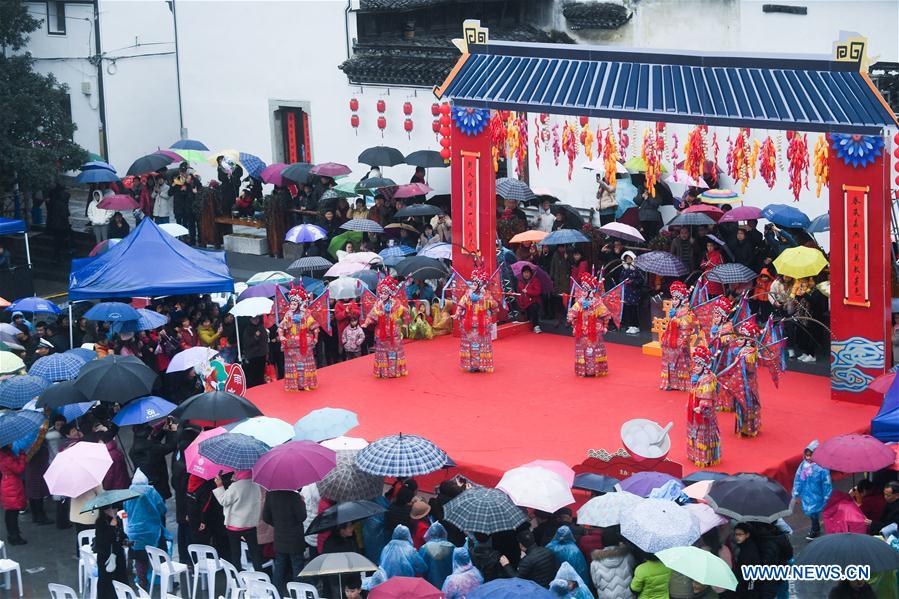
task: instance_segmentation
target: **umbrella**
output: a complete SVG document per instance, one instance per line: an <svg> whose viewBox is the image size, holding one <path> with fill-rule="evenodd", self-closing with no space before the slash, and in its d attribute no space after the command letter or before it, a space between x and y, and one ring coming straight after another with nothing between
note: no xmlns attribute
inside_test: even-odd
<svg viewBox="0 0 899 599"><path fill-rule="evenodd" d="M692 545L700 536L699 522L689 511L672 501L661 499L645 499L621 514L621 535L649 554L673 547Z"/></svg>
<svg viewBox="0 0 899 599"><path fill-rule="evenodd" d="M694 179L684 170L678 168L674 173L665 178L665 182L669 184L678 184L690 187L696 187L704 189L708 189L708 185L702 178Z"/></svg>
<svg viewBox="0 0 899 599"><path fill-rule="evenodd" d="M398 150L392 147L384 146L375 146L363 150L359 155L357 159L359 163L371 166L393 166L404 163L405 159L404 155ZM340 174L349 174L349 170L347 173Z"/></svg>
<svg viewBox="0 0 899 599"><path fill-rule="evenodd" d="M725 204L738 203L743 201L739 194L732 190L728 189L709 189L699 195L699 199L704 203L717 204Z"/></svg>
<svg viewBox="0 0 899 599"><path fill-rule="evenodd" d="M368 265L380 264L384 261L378 254L368 251L356 252L344 255L341 261L360 263Z"/></svg>
<svg viewBox="0 0 899 599"><path fill-rule="evenodd" d="M320 445L339 452L342 451L349 451L354 452L360 450L368 445L368 443L365 439L354 437L339 436L334 438L324 440L320 442Z"/></svg>
<svg viewBox="0 0 899 599"><path fill-rule="evenodd" d="M133 320L113 322L111 328L114 333L133 332L157 329L165 325L169 320L168 316L143 308L137 310L140 316L137 320Z"/></svg>
<svg viewBox="0 0 899 599"><path fill-rule="evenodd" d="M51 314L61 314L60 308L54 302L38 297L32 296L16 300L5 309L8 311L16 311Z"/></svg>
<svg viewBox="0 0 899 599"><path fill-rule="evenodd" d="M420 231L410 224L406 223L393 223L385 226L385 232L396 233L403 229L420 236Z"/></svg>
<svg viewBox="0 0 899 599"><path fill-rule="evenodd" d="M272 184L276 186L284 186L286 185L281 173L288 165L284 163L275 163L266 167L261 171L260 176L261 180L265 183Z"/></svg>
<svg viewBox="0 0 899 599"><path fill-rule="evenodd" d="M326 238L327 234L324 229L316 225L310 224L301 224L289 229L285 235L285 240L294 243L311 243Z"/></svg>
<svg viewBox="0 0 899 599"><path fill-rule="evenodd" d="M366 572L377 570L377 566L362 555L352 552L341 552L339 553L329 553L320 555L308 562L298 576L302 577L331 575L345 573Z"/></svg>
<svg viewBox="0 0 899 599"><path fill-rule="evenodd" d="M564 245L589 242L589 240L584 234L577 230L573 229L559 229L550 233L539 243L542 245Z"/></svg>
<svg viewBox="0 0 899 599"><path fill-rule="evenodd" d="M507 200L513 200L519 202L525 202L536 198L536 195L525 182L515 179L505 177L496 180L496 195Z"/></svg>
<svg viewBox="0 0 899 599"><path fill-rule="evenodd" d="M451 243L439 242L426 245L419 250L417 255L424 257L428 257L437 259L452 260L452 255L453 249Z"/></svg>
<svg viewBox="0 0 899 599"><path fill-rule="evenodd" d="M203 143L197 140L187 139L180 139L170 146L171 149L183 149L188 150L209 151L209 148Z"/></svg>
<svg viewBox="0 0 899 599"><path fill-rule="evenodd" d="M89 253L89 257L91 257L103 254L121 241L121 239L117 238L112 238L103 241L95 245Z"/></svg>
<svg viewBox="0 0 899 599"><path fill-rule="evenodd" d="M136 309L129 305L121 302L101 302L90 308L83 316L89 320L112 322L134 320L138 320L140 316Z"/></svg>
<svg viewBox="0 0 899 599"><path fill-rule="evenodd" d="M785 204L770 204L761 210L761 216L771 222L782 227L793 228L808 228L811 222L807 215L806 215L793 206Z"/></svg>
<svg viewBox="0 0 899 599"><path fill-rule="evenodd" d="M24 369L25 365L21 358L13 353L6 351L2 351L0 354L0 374L10 374Z"/></svg>
<svg viewBox="0 0 899 599"><path fill-rule="evenodd" d="M114 173L115 173L116 169L111 165L107 162L102 160L93 160L82 164L79 170L86 171L96 169L105 169Z"/></svg>
<svg viewBox="0 0 899 599"><path fill-rule="evenodd" d="M307 441L290 441L273 449L261 457L253 467L253 480L267 490L297 490L304 486L320 481L336 467L336 456L335 451Z"/></svg>
<svg viewBox="0 0 899 599"><path fill-rule="evenodd" d="M503 579L494 579L466 594L466 599L558 599L557 595L536 583L530 580L519 578Z"/></svg>
<svg viewBox="0 0 899 599"><path fill-rule="evenodd" d="M748 206L738 206L725 213L724 214L719 221L719 223L746 221L759 219L762 215L762 210L756 207Z"/></svg>
<svg viewBox="0 0 899 599"><path fill-rule="evenodd" d="M355 457L355 463L364 472L381 476L405 477L423 475L441 469L448 459L446 453L429 440L419 436L401 433L380 438L361 450Z"/></svg>
<svg viewBox="0 0 899 599"><path fill-rule="evenodd" d="M370 178L360 181L356 186L356 190L366 190L371 191L397 187L396 182L389 178L381 177L368 177Z"/></svg>
<svg viewBox="0 0 899 599"><path fill-rule="evenodd" d="M252 437L264 443L270 447L275 447L283 444L291 440L294 434L293 427L288 423L280 419L264 416L257 416L223 426L227 431Z"/></svg>
<svg viewBox="0 0 899 599"><path fill-rule="evenodd" d="M360 280L364 287L370 290L375 290L381 276L379 272L371 270L360 270L347 276L350 278Z"/></svg>
<svg viewBox="0 0 899 599"><path fill-rule="evenodd" d="M181 162L184 158L175 151L169 150L158 150L152 153L155 154L167 157L170 161L170 163L175 162ZM167 171L163 171L162 170L163 174Z"/></svg>
<svg viewBox="0 0 899 599"><path fill-rule="evenodd" d="M82 403L90 399L74 386L75 381L66 381L51 385L41 394L36 403L36 407L41 408L59 408L65 405Z"/></svg>
<svg viewBox="0 0 899 599"><path fill-rule="evenodd" d="M384 229L379 223L369 219L359 219L355 218L349 220L341 225L340 228L344 230L353 231L373 233L382 233Z"/></svg>
<svg viewBox="0 0 899 599"><path fill-rule="evenodd" d="M648 497L653 490L661 487L671 480L681 483L674 477L665 473L650 471L643 472L639 472L623 480L616 486L619 491L625 491L643 497Z"/></svg>
<svg viewBox="0 0 899 599"><path fill-rule="evenodd" d="M555 215L562 211L565 228L580 230L584 223L584 218L576 207L565 204L556 204L551 207L551 212Z"/></svg>
<svg viewBox="0 0 899 599"><path fill-rule="evenodd" d="M141 497L141 493L128 489L117 489L102 492L88 501L84 503L83 508L80 512L82 514L96 510L116 505L135 498Z"/></svg>
<svg viewBox="0 0 899 599"><path fill-rule="evenodd" d="M247 399L226 391L209 391L191 397L179 405L172 415L182 420L193 420L218 422L235 420L262 415L261 411Z"/></svg>
<svg viewBox="0 0 899 599"><path fill-rule="evenodd" d="M79 441L56 455L44 474L44 479L47 484L50 494L73 498L101 485L105 476L113 462L105 443L94 443L83 441Z"/></svg>
<svg viewBox="0 0 899 599"><path fill-rule="evenodd" d="M681 480L686 484L690 484L703 481L712 481L727 478L728 474L719 472L704 470L698 470L686 476Z"/></svg>
<svg viewBox="0 0 899 599"><path fill-rule="evenodd" d="M271 299L263 297L250 297L236 303L229 312L235 316L252 317L271 313L274 304Z"/></svg>
<svg viewBox="0 0 899 599"><path fill-rule="evenodd" d="M779 274L796 278L814 277L829 264L826 259L819 249L802 246L796 246L784 250L774 261L774 266Z"/></svg>
<svg viewBox="0 0 899 599"><path fill-rule="evenodd" d="M106 210L119 211L130 211L138 208L139 204L131 196L122 194L113 194L102 197L104 198L99 202L98 207Z"/></svg>
<svg viewBox="0 0 899 599"><path fill-rule="evenodd" d="M193 163L200 163L207 162L212 164L216 164L216 158L214 157L207 160L206 156L204 156L202 152L195 150L176 150L175 152L179 155L181 160ZM228 157L237 163L237 153L234 151L223 151L216 154L216 156L221 155L226 152L230 155Z"/></svg>
<svg viewBox="0 0 899 599"><path fill-rule="evenodd" d="M634 156L625 162L624 166L627 171L638 173L646 173L646 167L645 160L639 156ZM659 172L663 174L669 172L664 164L659 164Z"/></svg>
<svg viewBox="0 0 899 599"><path fill-rule="evenodd" d="M219 464L239 470L249 470L265 454L270 451L271 447L255 438L244 434L228 432L202 441L198 447L201 456Z"/></svg>
<svg viewBox="0 0 899 599"><path fill-rule="evenodd" d="M442 157L438 151L430 150L419 150L406 155L404 160L406 164L426 168L443 168L448 166L447 161Z"/></svg>
<svg viewBox="0 0 899 599"><path fill-rule="evenodd" d="M418 578L398 576L394 576L385 582L373 588L368 595L369 599L444 599L444 594L429 582L422 578Z"/></svg>
<svg viewBox="0 0 899 599"><path fill-rule="evenodd" d="M533 242L537 243L540 242L548 236L547 232L538 230L528 230L513 236L509 241L509 243Z"/></svg>
<svg viewBox="0 0 899 599"><path fill-rule="evenodd" d="M217 351L207 347L200 346L196 346L180 352L173 356L166 370L167 373L183 371L187 370L208 364L214 357L218 355Z"/></svg>
<svg viewBox="0 0 899 599"><path fill-rule="evenodd" d="M262 271L251 276L245 283L250 286L266 283L287 283L293 281L294 277L282 271Z"/></svg>
<svg viewBox="0 0 899 599"><path fill-rule="evenodd" d="M618 222L612 222L600 227L599 230L610 237L622 239L627 241L640 242L645 242L645 240L641 233L635 228L626 224Z"/></svg>
<svg viewBox="0 0 899 599"><path fill-rule="evenodd" d="M44 420L44 415L40 412L28 410L6 412L0 415L0 447L7 446L20 439L29 436L39 429Z"/></svg>
<svg viewBox="0 0 899 599"><path fill-rule="evenodd" d="M739 263L727 263L715 266L706 273L706 278L710 281L726 284L738 284L750 282L758 276L756 272L744 265Z"/></svg>
<svg viewBox="0 0 899 599"><path fill-rule="evenodd" d="M280 171L280 176L284 179L301 184L306 183L309 179L310 175L310 171L313 165L312 164L301 162L290 164Z"/></svg>
<svg viewBox="0 0 899 599"><path fill-rule="evenodd" d="M123 407L112 419L113 423L119 426L126 426L143 424L166 417L178 406L158 396L146 396L130 402Z"/></svg>
<svg viewBox="0 0 899 599"><path fill-rule="evenodd" d="M679 259L668 252L662 251L652 251L636 257L635 265L642 270L656 275L673 277L685 275L689 270L687 266Z"/></svg>
<svg viewBox="0 0 899 599"><path fill-rule="evenodd" d="M830 231L830 216L828 212L813 219L807 229L807 233L822 233Z"/></svg>
<svg viewBox="0 0 899 599"><path fill-rule="evenodd" d="M383 477L366 473L359 469L355 462L356 451L339 451L337 455L335 468L328 473L318 484L319 494L336 502L373 499L383 494L384 481Z"/></svg>
<svg viewBox="0 0 899 599"><path fill-rule="evenodd" d="M692 546L674 547L662 550L657 555L660 561L671 570L675 571L700 584L722 588L732 591L736 589L738 582L729 565L722 559L708 551Z"/></svg>
<svg viewBox="0 0 899 599"><path fill-rule="evenodd" d="M319 256L307 256L294 261L286 270L295 270L301 272L313 272L326 270L333 264L328 260Z"/></svg>
<svg viewBox="0 0 899 599"><path fill-rule="evenodd" d="M67 423L83 416L98 403L97 402L91 401L87 401L78 403L65 405L59 408L59 412L65 419Z"/></svg>
<svg viewBox="0 0 899 599"><path fill-rule="evenodd" d="M727 523L727 519L715 513L711 507L704 503L688 503L683 506L694 515L699 523L700 529L700 533L703 534L712 529Z"/></svg>
<svg viewBox="0 0 899 599"><path fill-rule="evenodd" d="M264 297L273 298L278 290L282 291L284 293L288 291L286 287L276 282L268 282L248 287L238 295L238 301L252 297Z"/></svg>
<svg viewBox="0 0 899 599"><path fill-rule="evenodd" d="M612 477L604 475L592 473L582 473L576 475L573 484L571 488L585 490L598 493L608 493L614 491L618 480Z"/></svg>
<svg viewBox="0 0 899 599"><path fill-rule="evenodd" d="M358 426L359 422L356 414L348 410L336 408L323 408L312 411L298 420L293 426L295 440L309 440L317 442L327 439L338 437Z"/></svg>
<svg viewBox="0 0 899 599"><path fill-rule="evenodd" d="M444 264L437 259L419 256L413 256L402 260L396 265L395 269L398 275L412 279L436 279L446 277L448 273Z"/></svg>
<svg viewBox="0 0 899 599"><path fill-rule="evenodd" d="M506 472L498 483L497 488L507 493L516 505L535 509L550 513L575 502L568 484L559 474L545 468L525 467L518 467Z"/></svg>
<svg viewBox="0 0 899 599"><path fill-rule="evenodd" d="M169 157L158 154L150 154L141 157L134 161L129 168L126 174L130 176L137 176L149 173L153 173L169 165L172 161Z"/></svg>
<svg viewBox="0 0 899 599"><path fill-rule="evenodd" d="M610 526L619 525L623 514L629 511L642 500L639 496L622 491L608 493L591 499L578 510L578 523L602 528Z"/></svg>
<svg viewBox="0 0 899 599"><path fill-rule="evenodd" d="M563 478L570 487L574 485L575 474L574 470L561 461L553 460L546 460L538 459L522 465L521 467L528 468L542 468L554 472Z"/></svg>
<svg viewBox="0 0 899 599"><path fill-rule="evenodd" d="M349 175L352 171L348 166L337 163L328 162L328 163L317 164L310 169L310 173L321 176L331 177L335 177L343 175Z"/></svg>
<svg viewBox="0 0 899 599"><path fill-rule="evenodd" d="M703 480L691 484L683 489L683 493L689 497L698 501L705 502L705 497L707 496L712 484L713 480Z"/></svg>
<svg viewBox="0 0 899 599"><path fill-rule="evenodd" d="M401 262L405 257L416 253L414 249L406 245L393 245L382 250L377 254L381 256L387 265L395 266Z"/></svg>
<svg viewBox="0 0 899 599"><path fill-rule="evenodd" d="M393 197L401 199L423 196L434 191L431 187L423 183L416 182L403 185L399 185L393 193ZM433 216L442 212L436 206L425 204L418 204L416 209L413 205L400 210L393 216L397 217L420 216Z"/></svg>
<svg viewBox="0 0 899 599"><path fill-rule="evenodd" d="M686 208L681 211L683 213L701 213L706 215L718 222L723 216L725 212L716 206L705 204L696 204Z"/></svg>
<svg viewBox="0 0 899 599"><path fill-rule="evenodd" d="M436 206L428 204L417 204L405 207L396 212L394 216L395 218L416 217L421 217L434 216L444 214L443 210Z"/></svg>
<svg viewBox="0 0 899 599"><path fill-rule="evenodd" d="M78 376L80 369L84 366L85 362L74 355L62 353L63 354L52 354L37 359L29 370L29 375L42 378L51 383L70 380Z"/></svg>
<svg viewBox="0 0 899 599"><path fill-rule="evenodd" d="M199 455L199 444L206 440L226 433L227 431L221 427L214 428L202 431L191 443L184 451L185 464L187 472L208 481L213 478L218 474L223 474L229 472L233 472L233 468L216 463L211 460Z"/></svg>
<svg viewBox="0 0 899 599"><path fill-rule="evenodd" d="M323 276L328 277L339 277L353 274L361 270L369 269L368 265L362 263L347 261L342 261L334 264L325 272Z"/></svg>
<svg viewBox="0 0 899 599"><path fill-rule="evenodd" d="M190 234L187 228L179 224L175 223L164 223L158 225L158 227L173 237L179 237L184 236Z"/></svg>
<svg viewBox="0 0 899 599"><path fill-rule="evenodd" d="M665 226L684 226L707 225L714 225L715 223L714 219L701 212L681 212L669 221Z"/></svg>
<svg viewBox="0 0 899 599"><path fill-rule="evenodd" d="M112 403L125 403L135 398L151 394L157 375L139 359L133 356L110 355L84 364L74 384L75 388L82 392L88 399Z"/></svg>
<svg viewBox="0 0 899 599"><path fill-rule="evenodd" d="M899 569L899 553L890 544L871 536L854 533L837 533L821 536L811 541L797 556L794 563L801 566L805 565L820 566L839 566L845 569L848 566L869 566L872 573L883 572Z"/></svg>
<svg viewBox="0 0 899 599"><path fill-rule="evenodd" d="M812 460L824 468L846 473L874 472L892 465L895 461L896 455L891 448L872 436L863 434L844 434L829 439L820 444L813 454Z"/></svg>
<svg viewBox="0 0 899 599"><path fill-rule="evenodd" d="M462 531L486 534L492 534L503 531L515 530L519 526L526 521L525 516L508 495L498 489L483 487L476 487L467 490L445 504L444 509L445 519Z"/></svg>
<svg viewBox="0 0 899 599"><path fill-rule="evenodd" d="M0 384L0 407L11 409L20 409L27 403L33 399L38 397L50 386L50 382L41 377L29 375L20 375L7 379Z"/></svg>
<svg viewBox="0 0 899 599"><path fill-rule="evenodd" d="M328 284L329 297L336 300L357 298L362 295L363 286L358 279L347 277L341 277Z"/></svg>
<svg viewBox="0 0 899 599"><path fill-rule="evenodd" d="M239 152L239 161L243 166L248 174L255 179L262 179L262 174L266 167L266 164L258 157L249 153Z"/></svg>
<svg viewBox="0 0 899 599"><path fill-rule="evenodd" d="M359 500L339 503L320 513L306 529L306 534L313 534L326 531L342 524L359 520L387 511L381 504L366 500Z"/></svg>
<svg viewBox="0 0 899 599"><path fill-rule="evenodd" d="M108 182L114 182L119 181L119 178L115 172L104 168L95 168L97 169L84 170L76 177L75 182L81 184L99 183Z"/></svg>
<svg viewBox="0 0 899 599"><path fill-rule="evenodd" d="M358 231L347 231L333 237L328 246L328 253L337 258L337 251L343 250L347 242L352 241L355 247L361 242L363 234Z"/></svg>
<svg viewBox="0 0 899 599"><path fill-rule="evenodd" d="M783 486L767 477L751 473L739 473L713 482L706 498L707 503L719 514L734 519L748 521L773 522L791 513L791 495Z"/></svg>
<svg viewBox="0 0 899 599"><path fill-rule="evenodd" d="M519 261L511 264L511 269L516 277L520 277L522 271L525 266L529 266L542 288L542 293L547 294L551 294L554 288L553 285L552 280L549 276L543 269L528 261Z"/></svg>

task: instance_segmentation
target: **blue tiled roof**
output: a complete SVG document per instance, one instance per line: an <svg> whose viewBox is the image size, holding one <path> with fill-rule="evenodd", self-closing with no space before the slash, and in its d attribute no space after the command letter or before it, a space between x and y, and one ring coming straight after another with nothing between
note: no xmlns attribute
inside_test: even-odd
<svg viewBox="0 0 899 599"><path fill-rule="evenodd" d="M469 54L444 84L441 97L452 99L456 105L522 111L687 123L704 123L723 126L871 134L897 122L856 64L815 58L762 55L738 57L696 53L684 54L625 50L601 47L505 42L495 42L484 45L471 45Z"/></svg>

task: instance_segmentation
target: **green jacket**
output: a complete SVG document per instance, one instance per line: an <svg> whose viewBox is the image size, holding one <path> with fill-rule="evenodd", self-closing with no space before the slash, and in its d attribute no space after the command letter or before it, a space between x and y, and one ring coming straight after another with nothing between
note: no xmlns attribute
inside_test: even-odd
<svg viewBox="0 0 899 599"><path fill-rule="evenodd" d="M631 590L637 593L638 599L668 599L669 595L668 589L671 570L659 561L648 561L636 567L631 585Z"/></svg>

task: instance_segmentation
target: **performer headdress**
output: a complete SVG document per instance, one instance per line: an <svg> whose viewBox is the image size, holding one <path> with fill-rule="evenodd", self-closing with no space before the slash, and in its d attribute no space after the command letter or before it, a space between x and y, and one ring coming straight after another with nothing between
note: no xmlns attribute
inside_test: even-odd
<svg viewBox="0 0 899 599"><path fill-rule="evenodd" d="M308 303L312 298L311 294L301 285L303 284L297 285L292 284L288 292L288 298L290 301L297 300L303 303Z"/></svg>
<svg viewBox="0 0 899 599"><path fill-rule="evenodd" d="M692 358L694 363L705 367L709 367L713 359L713 354L707 346L699 345L694 348L692 352Z"/></svg>
<svg viewBox="0 0 899 599"><path fill-rule="evenodd" d="M489 281L490 276L488 272L484 269L479 267L472 270L471 275L471 280L478 283L485 284Z"/></svg>
<svg viewBox="0 0 899 599"><path fill-rule="evenodd" d="M592 290L596 289L600 287L600 282L593 274L585 272L581 275L580 282L583 287L588 290Z"/></svg>
<svg viewBox="0 0 899 599"><path fill-rule="evenodd" d="M392 277L387 276L378 283L377 288L378 293L381 293L382 291L386 291L392 295L396 293L399 288L399 284L397 280Z"/></svg>
<svg viewBox="0 0 899 599"><path fill-rule="evenodd" d="M719 296L714 303L714 308L716 312L722 315L727 315L731 310L733 305L731 301L727 298L723 296Z"/></svg>
<svg viewBox="0 0 899 599"><path fill-rule="evenodd" d="M742 323L738 328L738 333L747 337L756 338L760 333L760 329L752 319Z"/></svg>
<svg viewBox="0 0 899 599"><path fill-rule="evenodd" d="M681 299L685 298L689 295L689 291L687 287L683 282L679 281L673 281L670 286L670 291L672 298L674 298L679 295Z"/></svg>

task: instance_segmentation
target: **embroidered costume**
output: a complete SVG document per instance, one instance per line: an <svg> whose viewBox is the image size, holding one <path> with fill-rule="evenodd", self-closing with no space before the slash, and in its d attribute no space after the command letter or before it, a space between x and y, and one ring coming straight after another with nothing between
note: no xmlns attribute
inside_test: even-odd
<svg viewBox="0 0 899 599"><path fill-rule="evenodd" d="M458 277L459 281L453 281L457 296L460 292L462 296L457 299L454 318L461 324L460 365L463 370L470 372L494 372L494 360L492 342L492 327L496 320L502 296L496 294L490 283L496 281L496 272L492 277L483 269L475 268L472 272L470 280L465 280L456 272L452 278Z"/></svg>
<svg viewBox="0 0 899 599"><path fill-rule="evenodd" d="M313 302L311 295L301 286L292 286L287 295L287 307L277 329L278 336L284 355L285 389L289 391L310 390L317 388L317 372L314 353L319 331L322 326L328 331L330 322L328 310L329 295L327 291Z"/></svg>
<svg viewBox="0 0 899 599"><path fill-rule="evenodd" d="M732 369L736 374L733 378L733 382L728 384L724 389L734 398L735 420L735 433L739 436L754 437L759 434L761 426L761 407L758 386L758 376L759 354L757 345L760 334L758 326L750 320L740 325L738 331L739 335L735 343L735 363Z"/></svg>
<svg viewBox="0 0 899 599"><path fill-rule="evenodd" d="M602 292L602 283L590 273L584 273L579 282L574 282L572 288L572 296L574 300L568 310L568 321L572 324L575 341L575 372L578 376L591 377L605 376L608 372L607 354L603 336L607 330L609 320L613 317L613 312L606 306ZM617 304L620 311L622 305L620 290L616 287ZM615 322L621 322L619 317Z"/></svg>
<svg viewBox="0 0 899 599"><path fill-rule="evenodd" d="M665 390L688 390L690 381L691 346L694 342L694 337L702 338L702 333L698 320L686 301L689 293L687 288L681 281L676 281L671 284L672 305L669 315L669 321L666 329L660 338L661 350L661 376L660 389Z"/></svg>
<svg viewBox="0 0 899 599"><path fill-rule="evenodd" d="M697 346L693 351L690 395L687 410L687 458L698 467L712 466L720 462L720 437L715 406L718 389L718 383L714 373L711 369L713 358L711 351L705 346Z"/></svg>
<svg viewBox="0 0 899 599"><path fill-rule="evenodd" d="M410 317L408 305L399 283L391 277L386 277L380 281L377 287L377 298L367 289L362 295L362 311L365 318L363 328L375 324L375 354L373 371L375 378L395 378L407 375L406 357L402 342L403 325L409 322Z"/></svg>

